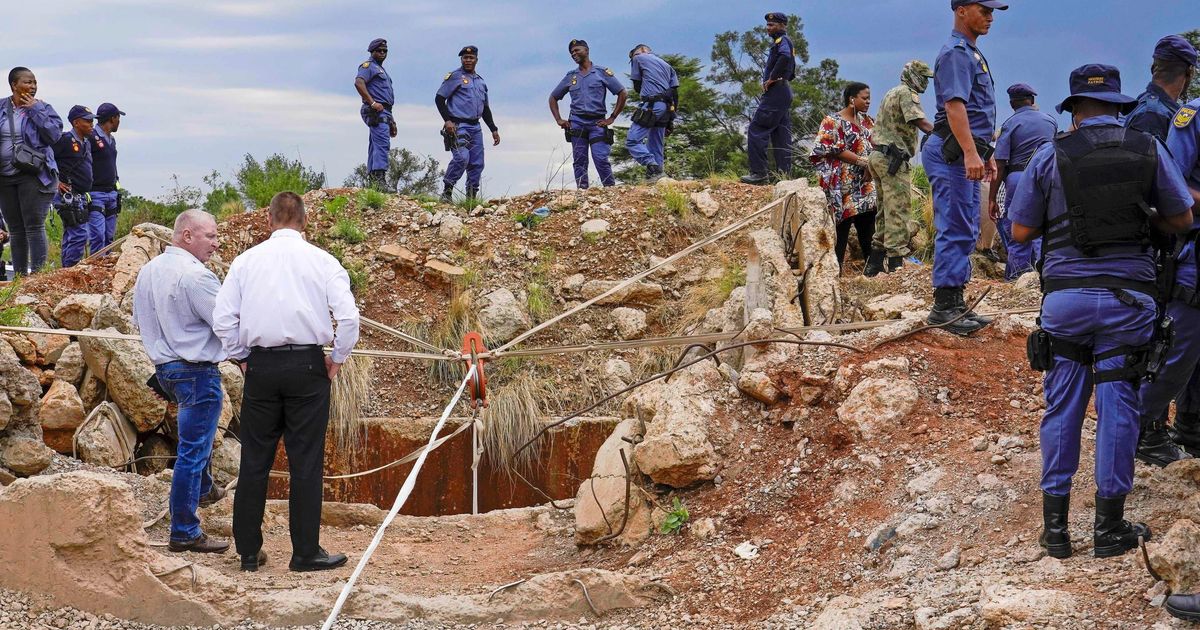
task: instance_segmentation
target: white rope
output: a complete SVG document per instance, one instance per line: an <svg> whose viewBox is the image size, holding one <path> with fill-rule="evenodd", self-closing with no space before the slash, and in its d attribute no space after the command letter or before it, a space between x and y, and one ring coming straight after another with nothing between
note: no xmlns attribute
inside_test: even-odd
<svg viewBox="0 0 1200 630"><path fill-rule="evenodd" d="M398 513L415 487L416 480L428 454L432 449L437 436L465 391L467 383L474 377L476 366L472 365L433 430L425 448L418 457L402 486L391 509L378 529L351 576L341 592L330 614L322 626L322 630L330 630L358 578L381 541L386 530Z"/></svg>

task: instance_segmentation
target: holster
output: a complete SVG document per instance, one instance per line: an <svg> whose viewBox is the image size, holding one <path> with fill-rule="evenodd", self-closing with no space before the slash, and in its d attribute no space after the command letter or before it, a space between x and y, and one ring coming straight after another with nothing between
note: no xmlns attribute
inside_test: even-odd
<svg viewBox="0 0 1200 630"><path fill-rule="evenodd" d="M1149 382L1153 382L1158 376L1165 365L1166 357L1174 341L1174 321L1172 317L1166 315L1157 323L1148 353L1145 362L1145 379Z"/></svg>
<svg viewBox="0 0 1200 630"><path fill-rule="evenodd" d="M904 165L913 157L905 151L897 148L893 145L883 144L876 148L888 158L888 168L887 172L889 176L895 176Z"/></svg>
<svg viewBox="0 0 1200 630"><path fill-rule="evenodd" d="M610 127L606 127L604 131L604 143L611 145L615 143L615 130Z"/></svg>
<svg viewBox="0 0 1200 630"><path fill-rule="evenodd" d="M379 125L381 122L380 114L372 108L368 108L367 119L367 124L372 127Z"/></svg>
<svg viewBox="0 0 1200 630"><path fill-rule="evenodd" d="M638 107L631 116L632 122L644 127L654 127L657 121L657 117L653 110L653 103L648 107Z"/></svg>
<svg viewBox="0 0 1200 630"><path fill-rule="evenodd" d="M950 133L945 138L941 151L942 157L947 164L954 164L962 161L964 157L963 149L954 134ZM994 152L994 148L985 140L977 137L973 137L974 144L979 155L982 161L987 162L992 156Z"/></svg>
<svg viewBox="0 0 1200 630"><path fill-rule="evenodd" d="M443 138L444 150L450 152L458 148L458 143L456 134L449 133L445 128L440 130L440 134Z"/></svg>
<svg viewBox="0 0 1200 630"><path fill-rule="evenodd" d="M55 208L60 217L63 222L64 228L72 228L87 222L87 209L76 205L58 205Z"/></svg>
<svg viewBox="0 0 1200 630"><path fill-rule="evenodd" d="M1049 370L1053 365L1053 353L1050 335L1041 328L1037 328L1027 337L1027 356L1031 369L1041 372Z"/></svg>

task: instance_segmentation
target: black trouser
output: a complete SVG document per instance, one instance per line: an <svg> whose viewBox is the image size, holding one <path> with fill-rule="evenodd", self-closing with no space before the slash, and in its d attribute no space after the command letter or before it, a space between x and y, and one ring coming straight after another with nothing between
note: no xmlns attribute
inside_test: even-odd
<svg viewBox="0 0 1200 630"><path fill-rule="evenodd" d="M836 236L835 253L840 266L842 265L848 243L851 225L855 228L864 260L870 255L872 241L875 230L876 211L871 211L864 213L860 213L851 218L842 220L836 227Z"/></svg>
<svg viewBox="0 0 1200 630"><path fill-rule="evenodd" d="M318 552L323 485L322 481L325 438L328 421L331 383L327 376L323 354L319 346L310 349L286 351L252 350L247 369L240 418L241 455L237 491L234 499L233 528L237 552L242 555L255 555L262 546L262 522L265 506L268 480L280 436L284 440L290 471L289 526L294 555L307 558Z"/></svg>
<svg viewBox="0 0 1200 630"><path fill-rule="evenodd" d="M44 192L44 187L35 176L26 173L9 176L0 176L0 209L9 232L13 266L15 274L22 275L40 270L47 260L48 244L45 224L53 197L53 192Z"/></svg>

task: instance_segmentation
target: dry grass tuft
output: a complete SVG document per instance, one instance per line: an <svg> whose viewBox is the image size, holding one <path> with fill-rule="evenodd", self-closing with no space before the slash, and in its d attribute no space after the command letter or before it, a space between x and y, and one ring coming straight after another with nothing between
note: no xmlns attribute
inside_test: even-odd
<svg viewBox="0 0 1200 630"><path fill-rule="evenodd" d="M481 437L484 454L495 467L511 476L513 471L530 472L535 463L537 451L531 447L517 454L517 449L541 430L545 404L553 395L554 391L550 381L540 378L530 370L489 392L489 405L482 413L482 421L485 428Z"/></svg>
<svg viewBox="0 0 1200 630"><path fill-rule="evenodd" d="M703 321L709 310L722 306L729 298L734 289L745 284L746 280L745 268L726 255L721 255L718 260L721 267L720 275L706 280L689 288L684 295L675 322L676 330L685 330Z"/></svg>
<svg viewBox="0 0 1200 630"><path fill-rule="evenodd" d="M443 318L436 321L425 330L423 326L415 325L405 326L406 332L427 340L431 344L440 348L462 348L463 336L472 331L479 331L484 335L485 345L491 347L491 342L478 319L472 294L469 290L455 289ZM432 383L457 386L465 375L464 363L457 361L435 361L430 367L429 375Z"/></svg>
<svg viewBox="0 0 1200 630"><path fill-rule="evenodd" d="M368 357L351 356L342 366L331 387L329 425L337 451L352 459L365 446L366 434L365 426L362 422L361 409L370 401L373 379L373 361Z"/></svg>

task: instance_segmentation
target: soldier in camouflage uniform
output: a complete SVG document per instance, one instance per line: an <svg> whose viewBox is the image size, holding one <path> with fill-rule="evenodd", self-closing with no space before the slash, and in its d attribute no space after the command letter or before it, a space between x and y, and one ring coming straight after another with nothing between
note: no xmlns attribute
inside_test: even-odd
<svg viewBox="0 0 1200 630"><path fill-rule="evenodd" d="M907 222L910 211L911 170L908 163L917 150L918 128L928 134L934 127L926 119L919 97L926 89L933 72L924 61L914 60L906 64L901 75L901 84L886 92L877 115L872 138L874 149L868 158L871 171L876 179L878 194L878 210L872 252L864 270L864 276L874 276L883 271L890 272L897 270L903 265L903 257L910 253Z"/></svg>

